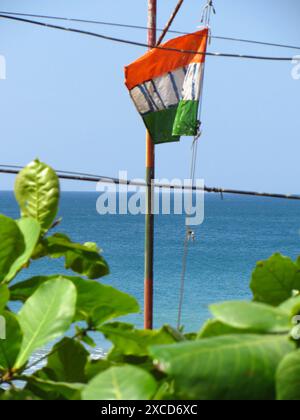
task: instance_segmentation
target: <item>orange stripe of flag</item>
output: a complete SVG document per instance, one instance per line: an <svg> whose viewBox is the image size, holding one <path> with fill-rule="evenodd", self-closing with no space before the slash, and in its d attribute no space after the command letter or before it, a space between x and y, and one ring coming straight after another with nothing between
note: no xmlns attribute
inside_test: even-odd
<svg viewBox="0 0 300 420"><path fill-rule="evenodd" d="M147 81L151 80L164 74L186 66L192 63L203 63L205 60L205 55L190 53L184 53L159 49L153 49L125 68L126 85L129 90ZM173 39L161 45L162 48L170 48L191 51L196 51L202 53L206 52L208 33L208 27L200 31Z"/></svg>

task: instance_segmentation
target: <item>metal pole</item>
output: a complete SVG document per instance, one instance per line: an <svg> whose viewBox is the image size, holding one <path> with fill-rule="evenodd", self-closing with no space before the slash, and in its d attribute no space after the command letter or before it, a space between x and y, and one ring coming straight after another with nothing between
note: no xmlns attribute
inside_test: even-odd
<svg viewBox="0 0 300 420"><path fill-rule="evenodd" d="M153 276L154 250L154 216L153 212L154 204L154 189L153 182L155 175L155 147L148 131L147 130L146 137L146 206L145 229L145 266L144 289L144 323L145 329L153 329L153 304L154 282ZM157 0L148 0L148 44L150 49L156 45L156 30Z"/></svg>

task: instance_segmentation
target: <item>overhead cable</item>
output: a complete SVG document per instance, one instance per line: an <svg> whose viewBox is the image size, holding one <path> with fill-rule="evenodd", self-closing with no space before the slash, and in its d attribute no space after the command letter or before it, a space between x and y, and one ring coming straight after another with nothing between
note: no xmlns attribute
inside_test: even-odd
<svg viewBox="0 0 300 420"><path fill-rule="evenodd" d="M197 192L203 192L219 194L239 195L260 197L282 199L295 200L300 201L300 195L270 193L241 190L204 186L203 188L195 186L188 186L155 182L154 187L158 189L170 189L175 191L186 190L191 190ZM78 172L56 170L59 178L65 180L84 182L113 184L126 186L147 187L146 183L142 181L128 180L113 177L96 175ZM6 174L17 175L23 168L23 166L11 165L0 165L0 174Z"/></svg>
<svg viewBox="0 0 300 420"><path fill-rule="evenodd" d="M66 21L71 22L93 24L103 26L117 27L122 28L142 30L148 30L152 28L140 25L136 25L114 22L73 18L62 17L46 15L23 13L10 12L0 11L0 15L10 15L28 17L44 19L53 20ZM245 39L241 38L212 35L211 38L220 40L251 44L281 48L292 49L300 51L300 46L290 45L291 44L274 43L262 41ZM187 35L191 33L190 31L181 31L172 29L168 29L168 33L172 34L183 35ZM165 29L161 28L158 28L157 31L161 32Z"/></svg>
<svg viewBox="0 0 300 420"><path fill-rule="evenodd" d="M26 23L38 26L43 27L65 31L98 38L109 41L130 45L146 48L148 48L148 44L136 41L132 41L125 39L110 36L74 28L70 28L28 19L0 14L0 18L11 20L19 22ZM185 54L202 55L214 57L234 58L255 60L268 61L276 61L285 62L300 61L300 57L290 57L260 56L254 55L234 54L230 53L208 52L203 53L198 51L180 49L162 46L154 46L153 48L161 50L180 53Z"/></svg>

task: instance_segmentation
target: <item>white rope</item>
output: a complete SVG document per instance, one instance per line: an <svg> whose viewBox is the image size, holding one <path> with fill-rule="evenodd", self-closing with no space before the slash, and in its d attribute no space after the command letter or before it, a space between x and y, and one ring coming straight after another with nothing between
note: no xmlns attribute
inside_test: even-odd
<svg viewBox="0 0 300 420"><path fill-rule="evenodd" d="M177 326L178 330L181 328L182 313L184 301L185 287L185 282L187 266L187 262L190 240L195 241L195 233L187 223L185 229L184 250L182 264L182 268L180 284L179 302ZM197 135L194 137L192 145L192 154L190 172L191 187L193 188L195 184L196 169L197 163L198 141L201 136L201 124L199 121L198 131ZM188 214L190 215L192 211L192 204L193 206L192 199L190 203L190 207L188 210ZM202 103L202 94L201 99L200 103Z"/></svg>
<svg viewBox="0 0 300 420"><path fill-rule="evenodd" d="M201 23L204 23L207 27L208 25L209 27L212 14L216 14L216 11L213 4L213 0L208 0L206 5L204 7L202 13Z"/></svg>
<svg viewBox="0 0 300 420"><path fill-rule="evenodd" d="M185 284L187 265L188 254L189 248L189 244L191 241L195 241L195 234L193 230L186 224L184 244L184 248L182 264L182 268L180 284L179 302L178 315L177 325L178 331L181 327L182 321L182 313L184 301L185 289ZM201 84L201 95L199 109L199 122L198 131L196 135L193 140L192 147L192 154L190 174L191 186L194 187L195 183L196 167L197 163L198 141L202 134L201 129L201 122L200 118L202 109L204 76L205 69L203 69L203 72ZM205 25L209 28L212 12L216 15L216 12L212 0L208 0L202 11L202 17L201 22L206 24ZM191 199L189 213L187 214L191 214L193 204Z"/></svg>
<svg viewBox="0 0 300 420"><path fill-rule="evenodd" d="M181 327L182 313L184 301L185 287L185 282L187 266L187 262L189 246L189 242L195 240L195 235L193 230L186 224L186 229L184 243L184 250L182 264L182 268L180 284L180 292L177 325L178 331ZM198 141L201 135L200 126L199 124L198 134L194 137L192 147L192 155L190 172L191 186L193 187L195 183L195 179L197 159ZM190 208L188 214L191 214L192 206L192 201L191 199Z"/></svg>

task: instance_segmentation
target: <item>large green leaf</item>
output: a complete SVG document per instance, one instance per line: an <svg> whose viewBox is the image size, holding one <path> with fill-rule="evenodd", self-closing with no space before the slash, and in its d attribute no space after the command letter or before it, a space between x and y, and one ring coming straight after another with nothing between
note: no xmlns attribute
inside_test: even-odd
<svg viewBox="0 0 300 420"><path fill-rule="evenodd" d="M5 325L4 323L5 330L5 334L6 338L4 340L0 339L0 370L7 370L11 369L14 365L19 353L21 347L22 339L22 334L20 326L17 319L15 315L10 312L4 312L2 315L5 320Z"/></svg>
<svg viewBox="0 0 300 420"><path fill-rule="evenodd" d="M241 334L248 333L248 331L243 330L235 328L229 325L225 324L220 321L216 319L211 319L206 322L203 326L199 333L196 335L195 339L199 339L210 338L219 336L237 334Z"/></svg>
<svg viewBox="0 0 300 420"><path fill-rule="evenodd" d="M269 305L258 303L242 301L231 301L210 306L210 310L217 320L232 327L243 330L255 333L279 333L288 332L291 326L289 314L277 308L275 308Z"/></svg>
<svg viewBox="0 0 300 420"><path fill-rule="evenodd" d="M8 274L6 275L5 280L7 282L11 281L16 275L19 271L22 268L28 263L39 240L40 236L41 230L40 224L34 219L30 218L23 218L16 222L18 226L23 235L25 242L25 248L23 253L19 257L12 265L10 269Z"/></svg>
<svg viewBox="0 0 300 420"><path fill-rule="evenodd" d="M23 253L25 249L25 244L23 236L16 222L6 216L0 215L0 282L3 281L8 272L9 272L12 265L19 257Z"/></svg>
<svg viewBox="0 0 300 420"><path fill-rule="evenodd" d="M8 288L7 285L0 285L0 314L2 313L6 306L9 300L10 293Z"/></svg>
<svg viewBox="0 0 300 420"><path fill-rule="evenodd" d="M251 287L255 301L270 304L274 306L277 306L286 300L292 297L294 291L300 291L300 265L296 264L291 259L275 253L272 257L265 261L258 262L256 268L252 274Z"/></svg>
<svg viewBox="0 0 300 420"><path fill-rule="evenodd" d="M102 400L150 400L155 394L157 387L156 381L154 379L150 374L138 368L130 366L125 366L121 367L115 367L111 368L97 376L85 387L82 393L82 400L93 400L97 401Z"/></svg>
<svg viewBox="0 0 300 420"><path fill-rule="evenodd" d="M77 243L73 243L69 238L69 237L63 234L57 234L43 239L36 251L35 258L40 258L44 256L48 256L52 258L65 258L65 265L66 269L70 269L77 273L86 276L91 279L97 279L109 274L109 268L107 263L104 258L100 254L101 250L93 243L87 243L82 245Z"/></svg>
<svg viewBox="0 0 300 420"><path fill-rule="evenodd" d="M83 279L79 277L71 277L65 276L59 278L69 280L73 283L77 290L76 320L85 320L93 324L95 328L98 327L105 321L120 317L132 313L136 313L140 311L139 305L136 299L125 293L106 285L101 284L97 282ZM18 283L11 288L11 300L19 300L25 302L34 292L39 286L47 281L58 278L57 276L51 276L49 277L36 277L26 281Z"/></svg>
<svg viewBox="0 0 300 420"><path fill-rule="evenodd" d="M70 338L65 338L53 347L53 350L49 356L47 362L46 370L48 375L52 380L57 382L78 383L85 383L85 367L87 363L89 354L85 348L78 342Z"/></svg>
<svg viewBox="0 0 300 420"><path fill-rule="evenodd" d="M284 359L283 359L278 368L276 377L277 391L277 396L278 400L287 400L300 401L300 350L288 354Z"/></svg>
<svg viewBox="0 0 300 420"><path fill-rule="evenodd" d="M159 330L138 330L134 328L134 326L129 324L116 322L103 325L99 330L99 331L103 333L106 338L114 344L114 348L111 353L111 358L116 354L120 354L128 356L134 355L135 356L147 356L149 353L149 346L160 344L172 344L178 341L166 326Z"/></svg>
<svg viewBox="0 0 300 420"><path fill-rule="evenodd" d="M75 314L77 293L73 283L67 280L58 278L60 279L49 281L41 285L33 295L26 302L20 312L18 317L24 336L20 353L17 360L15 367L20 368L25 364L32 353L46 344L59 337L69 329Z"/></svg>
<svg viewBox="0 0 300 420"><path fill-rule="evenodd" d="M100 325L104 321L132 313L140 312L139 306L135 298L114 288L93 281L85 280L79 277L71 277L65 276L60 278L64 278L70 280L76 287L78 296L77 303L76 320L84 320L95 321L95 326ZM45 282L53 279L57 279L57 276L51 276L49 277L36 277L26 281L18 283L11 288L11 300L17 300L26 301L39 286Z"/></svg>
<svg viewBox="0 0 300 420"><path fill-rule="evenodd" d="M43 232L47 231L51 226L56 216L58 209L60 192L59 185L59 181L57 176L53 169L38 160L32 162L19 173L16 179L15 188L15 192L16 198L20 206L22 216L27 217L31 217L35 219L40 223Z"/></svg>
<svg viewBox="0 0 300 420"><path fill-rule="evenodd" d="M96 329L105 321L132 313L138 313L140 310L139 305L135 298L110 286L91 281L88 281L78 278L73 280L78 292L77 311L77 319L80 320L84 319L87 320L89 319Z"/></svg>
<svg viewBox="0 0 300 420"><path fill-rule="evenodd" d="M88 352L77 341L67 338L65 338L53 348L47 360L47 366L36 372L32 376L24 378L27 383L26 390L31 392L38 397L43 400L80 399L80 394L79 392L87 381L85 374L85 365L88 359Z"/></svg>
<svg viewBox="0 0 300 420"><path fill-rule="evenodd" d="M283 336L232 335L225 336L168 346L156 346L150 351L159 369L168 374L175 380L175 387L182 397L203 400L271 400L275 398L275 375L277 367L283 357L294 349L295 345Z"/></svg>

